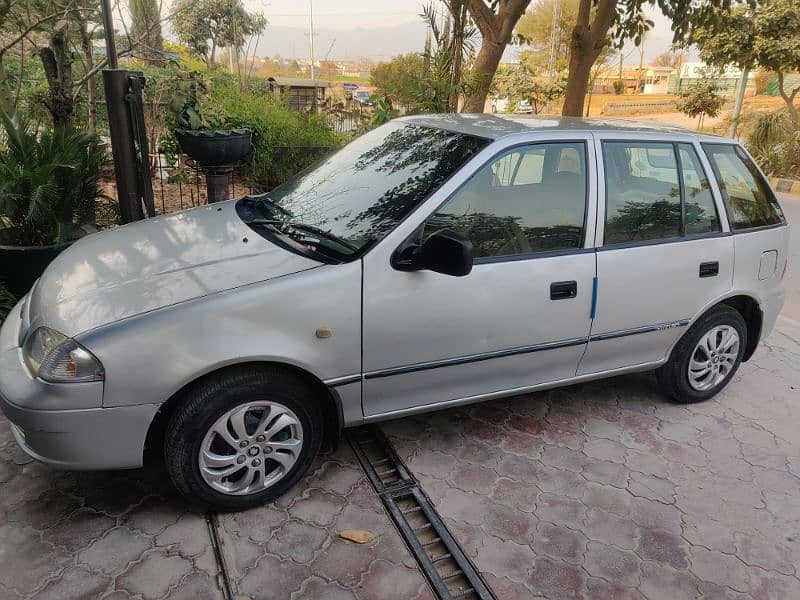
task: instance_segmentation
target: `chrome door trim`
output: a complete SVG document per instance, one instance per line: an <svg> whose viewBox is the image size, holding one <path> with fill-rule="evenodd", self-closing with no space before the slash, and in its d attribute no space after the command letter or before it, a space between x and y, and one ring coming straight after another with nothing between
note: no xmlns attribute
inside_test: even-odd
<svg viewBox="0 0 800 600"><path fill-rule="evenodd" d="M323 381L324 385L331 387L335 387L357 382L361 381L363 375L359 374L353 374L355 375L350 375L333 378Z"/></svg>
<svg viewBox="0 0 800 600"><path fill-rule="evenodd" d="M363 379L371 379L387 377L395 375L404 374L444 367L453 366L535 352L562 348L585 344L588 342L588 338L584 337L513 348L451 358L377 370L365 373Z"/></svg>
<svg viewBox="0 0 800 600"><path fill-rule="evenodd" d="M587 374L559 380L529 386L497 391L479 395L472 396L430 404L421 405L403 409L365 416L362 423L370 423L460 406L489 400L556 388L568 385L631 373L651 370L662 365L666 360L666 356L663 360L639 364L616 369Z"/></svg>
<svg viewBox="0 0 800 600"><path fill-rule="evenodd" d="M690 319L681 319L683 320L662 323L621 330L612 331L590 336L589 341L600 341L618 338L645 333L661 331L681 327L685 327L690 323Z"/></svg>

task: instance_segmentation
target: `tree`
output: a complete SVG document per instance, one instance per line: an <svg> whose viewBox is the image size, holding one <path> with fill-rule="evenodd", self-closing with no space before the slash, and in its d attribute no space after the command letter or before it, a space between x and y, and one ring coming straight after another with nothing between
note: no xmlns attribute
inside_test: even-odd
<svg viewBox="0 0 800 600"><path fill-rule="evenodd" d="M522 100L530 102L533 113L540 114L546 107L560 98L564 91L564 82L560 81L551 82L536 77L531 67L523 62L506 68L499 68L495 78L494 87L499 95L507 96L510 102L515 104Z"/></svg>
<svg viewBox="0 0 800 600"><path fill-rule="evenodd" d="M674 69L679 68L685 58L685 54L683 52L671 51L660 53L652 62L653 65L659 67L670 67Z"/></svg>
<svg viewBox="0 0 800 600"><path fill-rule="evenodd" d="M174 31L179 40L188 46L199 56L203 57L208 68L213 67L216 61L216 50L221 47L239 49L244 45L246 37L262 32L266 25L266 20L262 14L247 12L241 0L177 0L174 6L177 17L172 20Z"/></svg>
<svg viewBox="0 0 800 600"><path fill-rule="evenodd" d="M148 65L154 62L159 62L163 60L163 41L160 14L160 6L157 0L129 0L132 38L141 40L137 55Z"/></svg>
<svg viewBox="0 0 800 600"><path fill-rule="evenodd" d="M520 59L528 64L538 73L545 73L548 67L553 43L555 41L555 71L560 72L567 70L571 32L577 19L578 7L578 0L540 0L520 18L516 31L520 38L530 48L521 53ZM554 33L554 10L558 1L558 18L555 23Z"/></svg>
<svg viewBox="0 0 800 600"><path fill-rule="evenodd" d="M691 117L699 117L698 126L698 130L702 129L703 119L707 116L714 117L718 115L723 105L725 100L724 96L718 93L715 79L713 76L702 79L696 84L680 93L680 98L676 104L676 108L681 112Z"/></svg>
<svg viewBox="0 0 800 600"><path fill-rule="evenodd" d="M651 24L644 19L642 11L645 6L657 6L663 14L672 21L673 41L678 42L685 39L694 27L700 27L717 22L730 8L731 0L707 0L703 2L692 0L579 0L578 16L571 35L570 48L569 74L562 113L566 116L581 116L592 66L611 39L614 46L621 47L626 39L632 39L639 45L641 37Z"/></svg>
<svg viewBox="0 0 800 600"><path fill-rule="evenodd" d="M388 96L395 103L407 106L413 104L415 99L414 95L416 87L415 81L424 77L425 63L423 56L417 53L394 56L390 61L378 63L372 70L370 76L370 81L380 94Z"/></svg>
<svg viewBox="0 0 800 600"><path fill-rule="evenodd" d="M511 42L518 21L532 0L465 0L466 6L482 37L481 45L470 73L468 84L469 88L461 111L467 113L478 113L483 112L490 86L506 46Z"/></svg>
<svg viewBox="0 0 800 600"><path fill-rule="evenodd" d="M800 90L800 84L789 91L785 89L785 74L800 69L800 8L796 0L772 0L754 7L741 6L715 20L695 28L687 39L687 43L694 43L700 50L701 58L709 64L720 67L731 64L743 69L753 69L757 67L776 72L778 79L778 89L792 121L800 128L800 110L793 104Z"/></svg>

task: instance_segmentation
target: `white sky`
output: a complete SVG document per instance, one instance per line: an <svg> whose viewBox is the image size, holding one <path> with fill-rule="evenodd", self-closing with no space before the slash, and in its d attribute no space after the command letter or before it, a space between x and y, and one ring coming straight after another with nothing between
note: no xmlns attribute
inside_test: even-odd
<svg viewBox="0 0 800 600"><path fill-rule="evenodd" d="M345 31L357 36L357 29L373 30L408 23L421 23L419 13L430 0L242 0L249 10L264 13L269 23L263 37L264 45L268 46L269 26L307 29L309 25L310 6L313 1L314 27L318 30ZM645 62L668 49L672 38L669 21L656 10L650 12L649 17L656 22L645 43ZM624 51L626 64L638 63L639 51L629 42ZM346 38L337 35L337 49L347 46ZM512 58L517 50L511 47L506 55L506 59ZM373 58L386 58L379 50ZM171 0L162 0L167 11ZM298 48L295 52L301 56L306 54ZM392 47L392 43L388 42L387 46Z"/></svg>
<svg viewBox="0 0 800 600"><path fill-rule="evenodd" d="M368 28L394 25L418 20L423 4L420 0L394 0L381 2L374 0L313 0L314 25L319 29L341 29ZM294 27L307 27L309 22L310 4L309 0L244 0L245 5L251 10L262 12L272 25Z"/></svg>

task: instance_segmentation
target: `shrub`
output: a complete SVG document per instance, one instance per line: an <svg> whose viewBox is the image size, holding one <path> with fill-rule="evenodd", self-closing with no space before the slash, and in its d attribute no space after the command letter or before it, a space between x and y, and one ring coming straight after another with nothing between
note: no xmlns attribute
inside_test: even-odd
<svg viewBox="0 0 800 600"><path fill-rule="evenodd" d="M247 128L253 130L253 151L248 155L245 173L255 188L269 189L281 183L340 144L340 140L330 127L326 118L320 115L308 115L290 111L283 103L263 92L257 94L243 90L236 84L218 80L210 87L209 102L220 109L223 116L219 118L225 128Z"/></svg>
<svg viewBox="0 0 800 600"><path fill-rule="evenodd" d="M0 152L0 213L15 230L16 243L23 245L47 245L72 239L76 227L94 221L97 200L103 196L98 183L100 172L106 161L105 147L96 136L67 127L45 132L38 137L26 121L0 115L5 134Z"/></svg>
<svg viewBox="0 0 800 600"><path fill-rule="evenodd" d="M761 116L756 123L753 131L748 138L748 148L765 172L774 176L794 178L800 178L800 127L795 124L786 110L782 109Z"/></svg>
<svg viewBox="0 0 800 600"><path fill-rule="evenodd" d="M4 321L10 311L12 310L16 303L16 299L4 286L2 282L0 282L0 325Z"/></svg>

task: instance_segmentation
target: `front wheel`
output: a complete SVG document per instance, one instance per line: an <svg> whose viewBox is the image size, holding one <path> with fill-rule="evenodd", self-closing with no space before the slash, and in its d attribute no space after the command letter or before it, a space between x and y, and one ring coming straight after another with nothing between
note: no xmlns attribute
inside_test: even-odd
<svg viewBox="0 0 800 600"><path fill-rule="evenodd" d="M260 505L283 494L306 473L320 448L322 437L322 425L320 413L314 410L313 397L305 384L282 370L272 368L242 367L205 381L189 392L169 422L166 433L165 460L171 479L178 490L191 501L218 510L240 510Z"/></svg>
<svg viewBox="0 0 800 600"><path fill-rule="evenodd" d="M714 308L698 319L675 346L667 363L656 370L656 376L666 394L679 403L693 403L709 399L723 389L730 381L738 369L747 343L747 331L745 322L740 313L731 307L721 305Z"/></svg>

